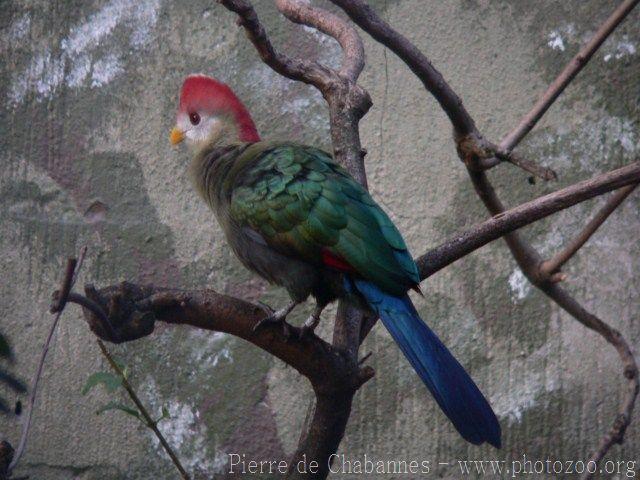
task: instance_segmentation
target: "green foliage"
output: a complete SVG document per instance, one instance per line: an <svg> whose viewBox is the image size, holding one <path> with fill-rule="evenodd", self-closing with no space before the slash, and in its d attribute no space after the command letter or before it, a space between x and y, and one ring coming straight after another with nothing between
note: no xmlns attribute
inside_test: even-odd
<svg viewBox="0 0 640 480"><path fill-rule="evenodd" d="M117 390L122 384L122 379L114 374L107 372L96 372L89 376L86 382L81 391L82 395L86 395L91 389L100 384L104 385L105 389L109 394Z"/></svg>
<svg viewBox="0 0 640 480"><path fill-rule="evenodd" d="M13 357L12 351L6 338L0 333L0 358L5 358L11 360Z"/></svg>
<svg viewBox="0 0 640 480"><path fill-rule="evenodd" d="M0 368L0 385L4 384L11 389L18 393L26 393L26 386L19 380L2 368ZM0 357L11 362L13 361L13 353L8 341L5 336L0 333ZM0 396L0 413L8 413L10 409L5 399Z"/></svg>
<svg viewBox="0 0 640 480"><path fill-rule="evenodd" d="M154 422L157 424L161 421L166 419L170 419L171 418L167 408L163 405L161 409L161 413L162 413L161 417L160 417Z"/></svg>
<svg viewBox="0 0 640 480"><path fill-rule="evenodd" d="M107 393L112 393L118 390L119 387L123 386L123 378L113 373L100 371L90 375L84 385L81 391L82 395L85 395L98 385L103 385ZM135 407L128 406L123 403L114 400L109 402L96 410L96 415L100 415L107 411L118 410L137 419L142 422L145 426L149 426L140 411ZM161 409L161 416L153 423L157 425L160 421L171 418L167 408L163 405ZM125 379L127 378L127 368L117 364L122 372Z"/></svg>
<svg viewBox="0 0 640 480"><path fill-rule="evenodd" d="M134 408L129 407L119 402L112 401L101 407L96 411L96 415L100 415L105 412L111 410L118 410L136 418L144 423L145 423L143 418L138 410Z"/></svg>

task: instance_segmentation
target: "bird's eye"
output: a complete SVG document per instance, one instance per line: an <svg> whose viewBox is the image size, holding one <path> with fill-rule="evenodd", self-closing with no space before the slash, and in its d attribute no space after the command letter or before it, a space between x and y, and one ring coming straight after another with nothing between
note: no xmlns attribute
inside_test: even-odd
<svg viewBox="0 0 640 480"><path fill-rule="evenodd" d="M200 116L197 112L193 112L189 114L189 118L192 125L198 125L200 122Z"/></svg>

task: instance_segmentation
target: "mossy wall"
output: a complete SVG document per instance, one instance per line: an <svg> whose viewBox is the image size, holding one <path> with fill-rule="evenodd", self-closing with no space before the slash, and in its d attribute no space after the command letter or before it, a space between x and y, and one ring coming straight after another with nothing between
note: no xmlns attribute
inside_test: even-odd
<svg viewBox="0 0 640 480"><path fill-rule="evenodd" d="M0 328L12 340L18 360L13 372L30 379L51 319L45 312L66 258L87 244L89 250L80 283L111 284L125 279L188 288L211 287L230 294L279 306L286 294L248 273L231 254L213 217L192 191L186 174L187 152L171 148L167 140L183 76L202 71L229 83L249 107L263 136L285 138L329 148L327 108L315 89L280 77L261 62L232 15L213 1L125 0L65 1L7 1L0 11L0 152ZM585 459L611 424L622 395L621 369L615 351L528 284L503 243L495 241L423 283L424 299L416 299L419 310L474 377L494 406L505 431L502 451L464 444L429 396L380 324L363 345L378 373L356 396L352 418L340 453L351 459L430 460L433 478L459 478L457 459ZM227 453L244 453L248 459L284 458L293 451L312 396L306 381L262 351L233 337L181 327L159 327L151 337L110 349L129 369L131 380L154 413L167 406L172 418L160 426L196 479L226 472ZM482 131L495 141L512 128L571 57L619 2L615 1L379 0L371 3L383 17L422 48L461 95ZM360 125L371 191L399 226L415 256L487 216L455 154L448 119L418 81L393 54L366 37L367 66L361 80L375 104ZM80 389L91 372L108 369L78 310L70 307L57 331L43 379L30 441L19 472L38 479L176 479L176 473L150 432L120 412L94 413L112 397L97 389L82 397ZM634 11L521 146L524 154L557 170L559 181L531 185L523 172L503 164L489 175L509 206L631 162L640 152L640 16ZM584 305L623 333L636 353L640 344L640 195L632 195L568 265L566 286ZM340 53L336 41L283 20L268 0L256 0L257 9L275 44L285 52L336 64ZM597 198L523 230L544 255L551 255L573 236L604 200ZM624 445L613 447L609 459L640 462L640 418L637 413ZM0 433L17 444L20 420L2 416ZM331 321L325 321L318 331L328 339ZM292 317L299 322L309 311L307 306Z"/></svg>

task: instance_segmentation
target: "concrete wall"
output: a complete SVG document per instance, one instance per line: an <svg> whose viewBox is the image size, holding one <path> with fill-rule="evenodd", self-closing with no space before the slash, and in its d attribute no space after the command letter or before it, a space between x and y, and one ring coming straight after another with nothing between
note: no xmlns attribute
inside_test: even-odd
<svg viewBox="0 0 640 480"><path fill-rule="evenodd" d="M110 284L125 279L191 288L205 287L278 306L286 296L245 271L229 251L212 216L191 190L186 174L187 153L170 148L167 141L182 78L190 72L205 72L228 82L248 104L264 137L284 137L329 148L327 114L323 100L312 88L283 79L261 63L231 14L212 1L127 0L59 1L6 2L0 12L1 181L0 186L0 329L9 335L17 354L16 374L30 379L50 322L46 310L65 258L88 244L89 252L80 283ZM583 328L528 284L501 241L482 249L425 282L419 310L475 378L494 406L504 430L504 448L498 452L465 444L447 422L381 326L377 326L364 345L378 374L359 392L341 452L351 459L430 460L432 477L459 478L457 467L436 465L461 459L583 459L610 425L621 397L622 379L617 356L599 337ZM225 470L226 453L245 453L248 459L281 458L292 452L311 398L308 384L280 362L234 337L179 327L160 327L151 337L111 349L128 370L144 401L156 412L165 404L172 416L161 428L196 479ZM495 140L508 131L618 2L599 0L542 1L432 0L372 1L378 12L424 50L462 96L483 131ZM454 152L448 120L401 62L366 37L367 66L361 80L375 102L361 126L372 193L396 221L415 255L486 217ZM85 397L79 391L90 373L108 369L77 309L70 308L60 325L48 359L29 446L19 471L38 479L169 479L177 476L150 431L118 411L96 416L94 411L113 397L98 388ZM523 144L522 152L557 169L560 181L530 186L522 172L504 165L490 174L509 206L630 162L639 152L640 12L635 12L596 54L592 62ZM568 265L566 287L588 307L623 332L636 351L640 342L640 243L640 196L633 195ZM276 45L285 51L334 63L339 50L335 41L282 20L267 0L257 0L257 8ZM553 254L581 227L603 200L598 198L524 230L545 255ZM640 428L637 420L628 430L626 444L614 448L609 458L622 461L640 460ZM19 419L2 417L0 431L17 444ZM328 320L319 331L330 336Z"/></svg>

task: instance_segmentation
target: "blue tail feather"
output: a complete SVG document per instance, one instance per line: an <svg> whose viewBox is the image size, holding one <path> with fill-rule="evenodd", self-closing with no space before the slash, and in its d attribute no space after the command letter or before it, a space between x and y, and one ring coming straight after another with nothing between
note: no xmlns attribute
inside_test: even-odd
<svg viewBox="0 0 640 480"><path fill-rule="evenodd" d="M464 439L474 444L480 444L486 441L498 449L501 445L501 430L497 419L489 404L473 381L464 369L430 328L423 322L408 296L395 297L385 293L372 283L367 281L354 279L348 280L365 299L370 306L380 317L383 323L444 412ZM352 290L352 285L347 285L348 290Z"/></svg>

